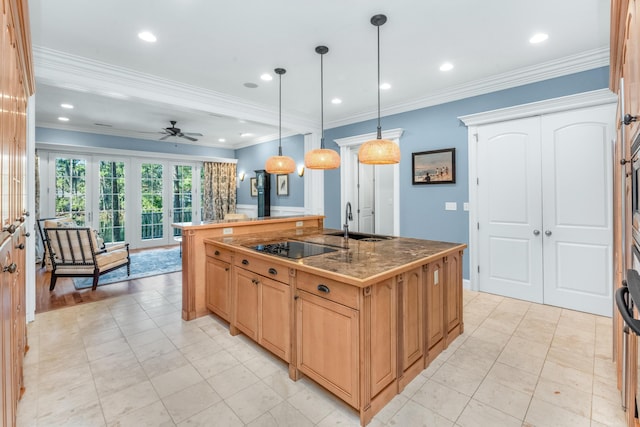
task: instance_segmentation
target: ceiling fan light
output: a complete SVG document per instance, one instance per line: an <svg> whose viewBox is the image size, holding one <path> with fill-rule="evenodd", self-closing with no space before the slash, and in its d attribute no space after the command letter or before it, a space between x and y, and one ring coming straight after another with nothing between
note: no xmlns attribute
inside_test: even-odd
<svg viewBox="0 0 640 427"><path fill-rule="evenodd" d="M376 165L395 164L400 162L400 148L394 141L383 139L375 139L366 142L359 147L358 156L360 163Z"/></svg>
<svg viewBox="0 0 640 427"><path fill-rule="evenodd" d="M329 149L321 148L312 150L306 153L305 158L305 167L309 169L335 169L340 167L340 157L336 151Z"/></svg>
<svg viewBox="0 0 640 427"><path fill-rule="evenodd" d="M295 162L291 157L279 155L268 158L265 164L265 169L268 173L273 174L288 174L292 173L296 170L296 166Z"/></svg>

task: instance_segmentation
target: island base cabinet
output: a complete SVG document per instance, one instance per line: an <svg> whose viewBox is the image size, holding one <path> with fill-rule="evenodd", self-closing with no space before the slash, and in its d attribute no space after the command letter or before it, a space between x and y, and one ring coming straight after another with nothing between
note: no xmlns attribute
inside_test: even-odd
<svg viewBox="0 0 640 427"><path fill-rule="evenodd" d="M287 362L291 362L291 330L290 326L291 302L290 286L285 284L237 267L235 277L235 295L234 314L230 329L232 334L238 330Z"/></svg>
<svg viewBox="0 0 640 427"><path fill-rule="evenodd" d="M228 322L230 322L231 317L230 282L230 263L207 257L206 266L206 278L207 282L206 293L206 298L207 308Z"/></svg>
<svg viewBox="0 0 640 427"><path fill-rule="evenodd" d="M443 260L437 260L425 266L425 270L426 278L425 282L426 288L426 306L427 310L426 321L426 328L427 332L426 337L428 352L428 356L425 362L425 367L441 353L445 347L444 302L444 264Z"/></svg>
<svg viewBox="0 0 640 427"><path fill-rule="evenodd" d="M297 353L296 367L301 372L355 408L359 408L359 330L358 311L331 301L303 291L299 291L296 303Z"/></svg>
<svg viewBox="0 0 640 427"><path fill-rule="evenodd" d="M462 288L460 284L462 283L462 252L455 252L445 257L446 279L445 302L446 312L446 341L445 348L463 332L462 311Z"/></svg>

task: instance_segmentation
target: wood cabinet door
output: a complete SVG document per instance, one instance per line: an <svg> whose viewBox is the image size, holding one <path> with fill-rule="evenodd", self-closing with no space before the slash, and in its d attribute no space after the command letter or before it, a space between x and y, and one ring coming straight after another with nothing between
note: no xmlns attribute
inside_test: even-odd
<svg viewBox="0 0 640 427"><path fill-rule="evenodd" d="M419 267L405 273L401 284L403 333L403 354L402 365L404 371L424 355L424 314L423 310L424 304L424 289L422 267Z"/></svg>
<svg viewBox="0 0 640 427"><path fill-rule="evenodd" d="M627 25L624 43L623 73L624 85L625 114L629 114L633 116L640 116L640 74L640 21L639 17L640 9L640 1L636 0L630 0L628 6ZM631 144L635 136L636 136L640 122L636 121L629 124L626 130L627 139Z"/></svg>
<svg viewBox="0 0 640 427"><path fill-rule="evenodd" d="M462 273L461 254L457 252L448 256L446 265L447 269L446 274L445 290L446 310L446 328L447 332L451 331L455 328L460 325L462 316L462 307L461 303L462 295L460 294L462 290Z"/></svg>
<svg viewBox="0 0 640 427"><path fill-rule="evenodd" d="M259 325L259 343L266 348L287 362L291 361L291 342L290 338L291 332L290 324L291 308L290 302L291 300L290 287L283 283L266 278L260 278Z"/></svg>
<svg viewBox="0 0 640 427"><path fill-rule="evenodd" d="M13 325L12 288L14 280L14 274L8 272L0 272L0 313L1 317L0 321L1 353L0 357L2 378L0 381L0 385L2 401L0 404L2 406L4 418L4 425L9 426L14 425L15 421L15 414L14 407L17 398L14 388L14 372L15 358L13 339L12 335ZM13 261L11 255L12 239L5 240L3 245L0 248L0 265L3 267L11 265Z"/></svg>
<svg viewBox="0 0 640 427"><path fill-rule="evenodd" d="M444 276L444 266L442 260L438 260L428 264L426 271L427 276L426 280L427 300L427 341L428 349L431 349L439 343L443 341L444 335L444 312L443 308L444 300L443 284Z"/></svg>
<svg viewBox="0 0 640 427"><path fill-rule="evenodd" d="M370 332L371 338L370 349L366 350L370 352L371 366L371 395L375 396L397 377L397 291L395 279L389 279L372 286L371 294L370 315L371 325Z"/></svg>
<svg viewBox="0 0 640 427"><path fill-rule="evenodd" d="M230 321L231 310L230 273L230 263L221 261L211 257L207 257L206 262L206 298L207 308L209 309L227 321Z"/></svg>
<svg viewBox="0 0 640 427"><path fill-rule="evenodd" d="M298 291L298 298L296 302L297 356L296 367L303 373L355 408L358 408L359 398L359 323L357 311L342 305L303 291Z"/></svg>
<svg viewBox="0 0 640 427"><path fill-rule="evenodd" d="M235 295L234 314L233 318L236 327L253 340L258 342L258 308L259 282L256 274L237 267L235 277Z"/></svg>

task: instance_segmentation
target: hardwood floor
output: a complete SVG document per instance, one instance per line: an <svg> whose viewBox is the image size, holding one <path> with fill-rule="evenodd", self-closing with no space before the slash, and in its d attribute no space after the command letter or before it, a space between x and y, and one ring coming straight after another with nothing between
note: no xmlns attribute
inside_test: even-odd
<svg viewBox="0 0 640 427"><path fill-rule="evenodd" d="M136 279L100 286L94 292L90 289L77 290L74 286L71 278L58 278L54 291L49 291L50 278L51 274L38 263L35 267L36 271L36 313L40 313L53 310L81 304L104 300L110 298L155 289L159 290L168 287L181 286L182 280L181 271L177 272Z"/></svg>

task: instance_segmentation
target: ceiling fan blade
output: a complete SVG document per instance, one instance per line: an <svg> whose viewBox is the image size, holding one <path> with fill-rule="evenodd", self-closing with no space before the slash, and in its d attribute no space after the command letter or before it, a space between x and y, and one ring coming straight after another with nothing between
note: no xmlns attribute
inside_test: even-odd
<svg viewBox="0 0 640 427"><path fill-rule="evenodd" d="M198 139L188 136L184 134L181 134L180 136L191 141L198 141Z"/></svg>
<svg viewBox="0 0 640 427"><path fill-rule="evenodd" d="M167 134L166 135L160 138L159 140L165 140L173 135Z"/></svg>
<svg viewBox="0 0 640 427"><path fill-rule="evenodd" d="M199 133L187 132L182 133L185 135L196 136L204 136L203 134Z"/></svg>

